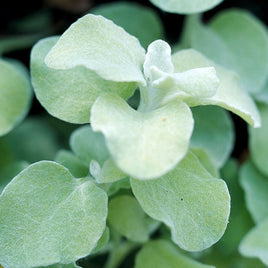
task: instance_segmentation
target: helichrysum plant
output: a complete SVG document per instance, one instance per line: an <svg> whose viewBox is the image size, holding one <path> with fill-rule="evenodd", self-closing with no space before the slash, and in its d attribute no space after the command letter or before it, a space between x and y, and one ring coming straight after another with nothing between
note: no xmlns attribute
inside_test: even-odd
<svg viewBox="0 0 268 268"><path fill-rule="evenodd" d="M33 47L31 55L31 78L36 97L52 116L71 123L86 124L73 132L70 138L70 150L59 150L53 161L37 159L23 150L28 146L21 144L21 150L13 149L18 156L22 150L26 161L13 163L13 169L0 169L0 178L6 176L0 198L0 263L4 268L57 267L78 267L76 261L85 257L94 268L94 256L106 256L105 268L118 267L130 252L138 250L135 259L135 268L166 267L216 267L201 262L211 263L210 247L220 240L227 228L226 239L211 249L212 253L219 254L216 247L222 244L232 266L236 263L237 257L233 252L239 247L241 254L251 257L258 257L268 266L268 216L266 207L268 203L267 164L267 104L261 104L257 107L254 100L266 99L267 93L265 87L268 77L268 39L265 27L251 15L241 10L226 11L212 19L206 26L202 23L200 15L191 14L206 11L222 1L172 1L150 0L154 4L165 11L188 15L181 40L173 49L164 39L163 27L154 12L134 4L115 3L97 8L74 23L59 37L49 37L41 40ZM233 125L227 110L233 112L249 123L251 160L244 164L240 172L236 160L228 160L234 143ZM23 116L31 95L28 82L22 80L19 84L26 93L19 95L26 100L18 112L11 112L7 127L2 119L9 117L0 109L1 135L7 133ZM49 129L42 124L34 128L31 121L26 123L5 138L5 146L0 144L7 152L11 145L31 129L40 139L47 140L41 135ZM253 224L244 227L250 217L244 203L242 190L236 181L238 177L246 195L246 205L257 226L246 234ZM235 203L232 212L246 211L235 223L230 216L230 196L227 183ZM147 22L134 28L127 17L131 12ZM53 149L54 139L52 135L43 151L47 149L44 159ZM227 227L229 219L231 227L243 226L241 233L235 235ZM1 90L12 83L0 78ZM12 68L10 64L3 61L4 69ZM132 34L115 24L112 20L129 30ZM17 71L16 75L23 79L21 72Z"/></svg>

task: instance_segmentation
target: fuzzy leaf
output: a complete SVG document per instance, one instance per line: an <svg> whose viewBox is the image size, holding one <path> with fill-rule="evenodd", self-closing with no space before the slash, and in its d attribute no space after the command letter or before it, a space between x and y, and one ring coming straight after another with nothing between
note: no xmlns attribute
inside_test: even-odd
<svg viewBox="0 0 268 268"><path fill-rule="evenodd" d="M161 178L149 181L142 181L131 179L131 183L132 189L137 199L146 213L154 219L164 222L171 230L172 240L182 248L189 251L199 251L209 247L218 241L223 234L226 228L230 211L230 199L227 187L224 181L215 178L205 170L198 160L192 153L188 153L184 159L178 164L176 168Z"/></svg>
<svg viewBox="0 0 268 268"><path fill-rule="evenodd" d="M31 73L33 86L37 97L40 102L47 110L52 115L63 120L73 123L87 123L90 119L90 109L96 98L104 92L115 92L123 98L125 99L131 96L136 87L136 83L118 83L104 80L95 73L82 66L74 68L70 70L58 70L49 68L44 62L44 60L50 49L56 44L58 37L51 37L39 41L34 47L31 54Z"/></svg>
<svg viewBox="0 0 268 268"><path fill-rule="evenodd" d="M17 125L21 122L26 115L29 109L32 96L32 91L30 81L26 69L21 64L17 63L12 63L2 59L0 59L0 96L1 94L0 103L0 136L4 135L13 129Z"/></svg>
<svg viewBox="0 0 268 268"><path fill-rule="evenodd" d="M55 158L55 161L60 164L67 168L74 177L79 178L86 177L89 173L89 167L81 160L75 155L72 152L64 150L60 150L57 154Z"/></svg>
<svg viewBox="0 0 268 268"><path fill-rule="evenodd" d="M257 108L251 97L248 94L241 86L237 75L233 72L225 69L217 65L214 65L218 77L220 81L219 87L215 95L209 98L199 98L193 99L192 97L187 100L185 97L184 101L190 106L205 105L217 105L222 107L235 113L244 119L246 122L255 127L260 127L260 116ZM214 64L211 62L198 52L192 49L187 50L183 50L174 54L173 54L172 58L175 69L175 72L181 72L193 69L193 68L208 67Z"/></svg>
<svg viewBox="0 0 268 268"><path fill-rule="evenodd" d="M91 70L96 72L100 76L105 79L120 82L139 82L144 84L145 82L142 72L142 65L144 61L145 52L135 37L130 35L120 27L116 25L111 21L100 16L89 14L81 18L70 26L60 38L56 44L47 55L45 61L50 68L61 69L69 69L78 66L84 66Z"/></svg>
<svg viewBox="0 0 268 268"><path fill-rule="evenodd" d="M255 93L260 91L263 87L267 79L268 73L268 37L266 28L264 24L254 16L246 11L237 9L233 9L222 12L211 21L210 26L222 40L231 54L233 60L224 65L226 67L236 71L240 75L242 84L246 89L249 92ZM221 64L221 62L216 62Z"/></svg>
<svg viewBox="0 0 268 268"><path fill-rule="evenodd" d="M139 179L150 179L158 177L169 171L183 158L187 151L193 126L192 115L187 105L179 101L174 101L154 111L145 113L133 110L124 100L115 95L107 94L98 98L91 111L92 115L91 117L92 127L94 131L100 131L104 134L108 148L117 166L125 173Z"/></svg>
<svg viewBox="0 0 268 268"><path fill-rule="evenodd" d="M233 148L234 142L234 132L233 125L231 119L229 115L226 111L219 107L211 106L201 106L192 108L193 115L195 123L193 134L191 140L191 146L195 148L199 148L200 147L207 151L211 157L211 160L217 168L221 168L230 155Z"/></svg>
<svg viewBox="0 0 268 268"><path fill-rule="evenodd" d="M134 2L125 2L121 1L119 2L114 2L103 4L91 9L91 13L104 16L106 18L112 20L116 24L120 26L125 29L129 33L137 37L145 49L152 42L157 39L163 39L164 35L164 31L162 23L156 12L152 9ZM135 23L132 22L135 21Z"/></svg>
<svg viewBox="0 0 268 268"><path fill-rule="evenodd" d="M110 183L115 182L119 180L123 179L127 177L127 175L120 170L115 164L112 158L109 158L109 159L105 161L102 167L101 167L97 161L93 160L91 161L90 165L90 169L91 175L95 178L98 183Z"/></svg>
<svg viewBox="0 0 268 268"><path fill-rule="evenodd" d="M268 218L267 218L262 222L260 223L249 232L244 238L241 243L239 248L239 252L243 255L249 257L257 257L261 259L264 264L268 265Z"/></svg>
<svg viewBox="0 0 268 268"><path fill-rule="evenodd" d="M96 244L105 229L107 212L107 197L106 193L87 180L78 180L74 179L67 169L55 162L41 161L30 166L13 179L4 190L0 198L0 224L1 228L0 237L0 256L1 264L6 268L24 268L40 266L45 266L57 263L70 263L89 254Z"/></svg>
<svg viewBox="0 0 268 268"><path fill-rule="evenodd" d="M247 207L252 217L256 223L260 222L268 216L267 203L268 205L268 178L262 175L254 166L251 162L247 162L241 169L240 177L240 181L241 185L245 192L245 199Z"/></svg>
<svg viewBox="0 0 268 268"><path fill-rule="evenodd" d="M95 160L99 163L103 163L108 159L109 155L105 142L103 135L101 133L97 133L93 131L92 130L89 126L84 126L75 130L72 134L70 140L70 146L71 148L78 157L89 167L91 160Z"/></svg>
<svg viewBox="0 0 268 268"><path fill-rule="evenodd" d="M135 264L135 268L152 268L150 267L159 268L167 267L170 268L212 268L215 266L206 265L198 262L194 260L189 257L182 254L177 247L167 240L154 240L156 241L151 241L144 245L142 249L138 253L136 257Z"/></svg>
<svg viewBox="0 0 268 268"><path fill-rule="evenodd" d="M165 11L173 13L184 14L197 13L205 11L210 9L222 2L224 0L190 0L192 1L184 0L172 0L168 1L164 0L150 0L153 4Z"/></svg>
<svg viewBox="0 0 268 268"><path fill-rule="evenodd" d="M256 129L249 127L249 141L251 156L252 160L261 172L267 176L268 176L268 138L268 105L259 105L259 110L261 117L262 124L261 128Z"/></svg>
<svg viewBox="0 0 268 268"><path fill-rule="evenodd" d="M143 243L147 241L149 237L149 227L146 220L146 216L144 212L137 201L134 197L125 195L121 195L114 198L109 202L109 208L108 221L111 225L114 228L121 234L125 236L128 239L137 242Z"/></svg>

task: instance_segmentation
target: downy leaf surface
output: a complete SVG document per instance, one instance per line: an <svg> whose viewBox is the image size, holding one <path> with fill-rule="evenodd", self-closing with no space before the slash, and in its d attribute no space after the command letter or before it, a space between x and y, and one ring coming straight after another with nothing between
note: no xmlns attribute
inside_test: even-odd
<svg viewBox="0 0 268 268"><path fill-rule="evenodd" d="M129 2L119 1L105 4L99 5L91 10L91 13L102 16L113 21L116 25L120 26L133 36L137 37L143 47L146 48L152 42L157 39L163 39L164 35L164 29L161 21L159 17L155 11L147 7L134 2Z"/></svg>
<svg viewBox="0 0 268 268"><path fill-rule="evenodd" d="M237 74L224 68L214 64L203 56L202 54L192 49L187 50L183 50L173 54L172 58L175 69L175 72L181 72L195 68L215 66L217 75L219 79L219 86L215 95L211 97L207 98L199 98L193 99L192 97L188 99L186 97L184 100L187 104L191 106L204 105L217 105L229 110L238 115L251 125L255 127L260 127L260 116L257 108L254 102L247 92L243 88L240 83Z"/></svg>
<svg viewBox="0 0 268 268"><path fill-rule="evenodd" d="M137 39L129 34L122 28L116 25L111 21L99 15L88 14L84 16L70 26L60 38L54 47L49 52L45 59L46 64L51 68L58 69L70 69L77 66L84 66L93 71L106 80L121 82L138 82L144 85L145 81L142 72L142 65L144 61L145 52Z"/></svg>
<svg viewBox="0 0 268 268"><path fill-rule="evenodd" d="M187 105L178 100L169 103L161 108L148 112L140 112L133 109L122 99L115 95L107 94L99 97L93 106L91 118L93 131L100 131L105 135L107 146L117 166L125 173L139 179L150 179L158 177L170 170L183 158L188 149L189 142L193 127L193 122L191 112Z"/></svg>
<svg viewBox="0 0 268 268"><path fill-rule="evenodd" d="M227 187L224 181L215 178L207 171L203 167L195 156L190 151L186 156L172 171L160 178L148 181L142 181L131 178L131 184L134 194L145 212L151 217L164 223L171 229L172 240L183 249L190 251L199 251L209 247L220 239L226 228L230 211L230 198Z"/></svg>
<svg viewBox="0 0 268 268"><path fill-rule="evenodd" d="M45 64L44 60L51 48L55 45L59 38L57 37L51 37L40 40L34 47L31 53L31 72L33 85L37 98L50 114L60 119L73 123L88 123L90 119L90 110L92 105L98 96L104 92L113 92L126 99L132 95L136 87L136 83L118 83L104 80L94 72L82 66L75 67L70 70L63 70L51 69Z"/></svg>
<svg viewBox="0 0 268 268"><path fill-rule="evenodd" d="M0 136L4 135L11 131L14 127L20 123L26 115L29 109L32 97L32 91L30 82L28 74L24 66L17 62L0 59L0 96L1 94L0 103Z"/></svg>
<svg viewBox="0 0 268 268"><path fill-rule="evenodd" d="M41 266L45 266L57 263L67 264L73 262L82 257L88 255L102 235L106 225L107 209L107 196L105 192L89 181L74 179L67 169L57 163L48 161L42 161L31 165L13 179L3 191L0 197L0 224L1 228L0 237L0 256L1 264L6 268L24 268Z"/></svg>
<svg viewBox="0 0 268 268"><path fill-rule="evenodd" d="M206 11L212 8L222 2L224 0L190 0L192 1L184 0L168 0L170 1L162 0L150 0L152 3L161 9L168 12L182 14L198 13L201 12Z"/></svg>

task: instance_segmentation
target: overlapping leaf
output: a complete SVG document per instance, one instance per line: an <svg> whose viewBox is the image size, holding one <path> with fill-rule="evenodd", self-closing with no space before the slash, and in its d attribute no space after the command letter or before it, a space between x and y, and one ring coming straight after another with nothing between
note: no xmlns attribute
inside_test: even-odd
<svg viewBox="0 0 268 268"><path fill-rule="evenodd" d="M268 178L262 175L254 166L251 162L247 162L241 169L240 178L240 182L245 192L246 205L252 217L256 223L260 222L268 216L267 203L268 205Z"/></svg>
<svg viewBox="0 0 268 268"><path fill-rule="evenodd" d="M114 2L97 6L91 10L92 14L101 15L108 19L112 20L116 24L122 27L129 33L137 37L145 49L152 42L157 39L163 39L164 31L162 23L156 12L152 9L145 6L142 6L137 3L133 2L126 2L121 1L117 2Z"/></svg>
<svg viewBox="0 0 268 268"><path fill-rule="evenodd" d="M175 13L184 14L197 13L205 11L210 9L222 2L224 0L193 0L189 1L185 0L173 0L169 1L161 0L149 0L158 7L165 11Z"/></svg>
<svg viewBox="0 0 268 268"><path fill-rule="evenodd" d="M247 234L242 241L239 248L240 253L245 256L250 257L256 257L260 258L263 262L264 264L268 265L268 218L265 218L267 219L260 223Z"/></svg>
<svg viewBox="0 0 268 268"><path fill-rule="evenodd" d="M169 173L158 179L147 181L142 181L131 178L131 185L134 193L137 199L146 213L153 218L163 222L170 227L173 241L185 250L192 251L199 251L209 247L220 239L226 228L230 211L230 199L227 187L224 181L215 178L203 168L199 161L192 153L188 153L186 157Z"/></svg>
<svg viewBox="0 0 268 268"><path fill-rule="evenodd" d="M138 253L136 257L135 264L135 268L152 268L150 267L161 268L165 267L174 268L178 268L178 264L180 268L212 268L215 266L206 265L196 261L182 254L177 247L167 240L154 240L156 241L151 241L144 245L142 249Z"/></svg>
<svg viewBox="0 0 268 268"><path fill-rule="evenodd" d="M201 106L192 108L193 115L195 123L193 134L191 140L191 147L200 147L207 151L211 157L212 161L217 168L220 168L225 162L228 158L233 148L234 140L234 131L232 122L230 117L228 113L224 110L219 107L211 106Z"/></svg>
<svg viewBox="0 0 268 268"><path fill-rule="evenodd" d="M144 61L145 52L135 37L130 35L120 27L116 25L111 21L100 16L90 14L83 17L69 27L69 29L61 36L59 40L46 57L45 62L50 68L61 69L69 69L78 66L84 66L94 71L104 79L120 82L136 82L145 83L141 68Z"/></svg>
<svg viewBox="0 0 268 268"><path fill-rule="evenodd" d="M262 173L268 176L268 106L265 104L261 104L263 105L259 105L259 109L262 121L262 125L261 128L256 129L249 127L249 141L251 156L252 160L254 163Z"/></svg>
<svg viewBox="0 0 268 268"><path fill-rule="evenodd" d="M98 96L104 92L115 92L125 99L131 96L136 87L135 83L118 83L104 80L98 76L95 72L91 71L84 67L76 67L70 70L58 70L49 68L44 62L45 57L49 51L56 43L58 39L57 37L51 37L39 41L34 47L31 54L31 69L32 81L36 95L41 104L54 116L66 121L73 123L85 123L89 122L90 116L90 110L92 105Z"/></svg>
<svg viewBox="0 0 268 268"><path fill-rule="evenodd" d="M91 117L92 127L94 131L100 131L105 135L107 146L117 166L125 173L139 179L149 179L158 177L170 170L183 158L187 151L193 126L192 115L187 105L178 100L170 103L160 108L150 112L144 113L134 110L122 99L115 95L107 94L98 98L92 108Z"/></svg>
<svg viewBox="0 0 268 268"><path fill-rule="evenodd" d="M230 71L212 63L201 54L194 50L190 49L188 50L183 50L174 54L173 54L172 58L175 69L175 72L181 72L195 68L206 67L214 65L216 69L216 72L220 82L219 87L215 95L209 98L203 98L189 99L185 98L185 100L190 106L203 105L217 105L222 107L235 113L241 117L247 122L255 127L260 127L260 116L257 108L251 97L248 94L241 86L239 80L237 76L234 72Z"/></svg>
<svg viewBox="0 0 268 268"><path fill-rule="evenodd" d="M0 224L1 228L0 239L0 256L1 264L6 268L14 268L44 266L57 263L71 263L84 256L88 255L102 235L106 225L107 207L107 197L106 193L87 180L75 180L66 168L54 162L43 161L34 164L30 166L13 179L11 183L5 188L0 197Z"/></svg>
<svg viewBox="0 0 268 268"><path fill-rule="evenodd" d="M0 136L4 135L14 128L18 123L20 123L27 113L30 106L32 95L32 91L31 86L27 72L25 68L21 64L5 61L7 60L0 59L0 96L1 94L0 103Z"/></svg>

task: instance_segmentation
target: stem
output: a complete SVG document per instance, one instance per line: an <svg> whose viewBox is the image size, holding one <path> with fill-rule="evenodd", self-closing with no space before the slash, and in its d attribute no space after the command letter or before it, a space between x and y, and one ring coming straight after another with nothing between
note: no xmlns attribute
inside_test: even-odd
<svg viewBox="0 0 268 268"><path fill-rule="evenodd" d="M140 244L133 242L129 241L125 241L127 242L122 242L122 243L118 245L113 248L105 265L104 268L118 268L119 266L129 253L139 246Z"/></svg>
<svg viewBox="0 0 268 268"><path fill-rule="evenodd" d="M199 13L197 14L189 15L185 17L182 34L180 40L180 45L181 49L188 48L189 48L191 44L191 40L192 30L194 26L200 22L201 18L201 14Z"/></svg>

